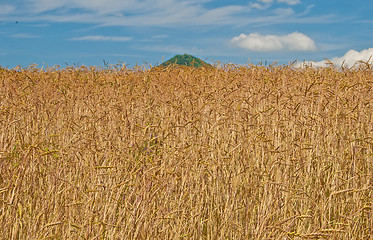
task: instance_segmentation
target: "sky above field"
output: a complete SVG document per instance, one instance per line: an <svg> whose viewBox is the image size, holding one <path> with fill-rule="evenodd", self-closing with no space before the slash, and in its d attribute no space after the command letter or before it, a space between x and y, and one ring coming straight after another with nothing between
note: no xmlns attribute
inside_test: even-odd
<svg viewBox="0 0 373 240"><path fill-rule="evenodd" d="M157 65L177 54L191 54L210 63L217 62L243 64L272 63L276 60L280 65L295 61L316 61L319 65L326 58L337 64L345 63L351 65L358 60L368 60L373 53L373 0L239 0L235 1L215 0L0 0L0 66L12 68L18 65L24 67L34 64L41 66L51 66L58 65L62 67L74 65L101 66L123 63L132 67L136 65Z"/></svg>

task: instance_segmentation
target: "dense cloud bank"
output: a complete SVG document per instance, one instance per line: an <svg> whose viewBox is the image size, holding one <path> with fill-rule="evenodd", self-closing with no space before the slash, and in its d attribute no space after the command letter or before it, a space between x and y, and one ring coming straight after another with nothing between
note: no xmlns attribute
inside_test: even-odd
<svg viewBox="0 0 373 240"><path fill-rule="evenodd" d="M373 48L368 48L370 49L365 49L359 52L357 51L352 49L347 52L344 56L340 57L334 57L329 60L325 60L317 62L309 61L299 64L299 66L302 66L307 65L324 67L331 63L338 67L352 67L357 66L362 63L368 63L373 64Z"/></svg>

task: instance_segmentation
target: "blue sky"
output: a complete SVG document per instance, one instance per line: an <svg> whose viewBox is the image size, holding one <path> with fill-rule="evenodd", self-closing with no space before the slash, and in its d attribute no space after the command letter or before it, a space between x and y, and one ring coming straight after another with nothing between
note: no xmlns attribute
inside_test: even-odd
<svg viewBox="0 0 373 240"><path fill-rule="evenodd" d="M211 0L36 0L0 0L0 66L12 68L18 65L26 67L34 63L40 66L69 65L103 66L105 62L109 64L125 63L131 67L144 64L156 65L178 54L192 54L210 63L217 62L242 64L279 61L280 65L295 61L317 61L320 65L325 57L338 64L344 61L350 64L357 60L368 60L373 53L373 0L239 0L235 1Z"/></svg>

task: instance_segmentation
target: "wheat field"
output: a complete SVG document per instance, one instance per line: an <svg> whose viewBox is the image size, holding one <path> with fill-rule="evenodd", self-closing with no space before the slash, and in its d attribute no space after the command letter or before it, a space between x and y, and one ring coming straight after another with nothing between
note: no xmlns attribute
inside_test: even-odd
<svg viewBox="0 0 373 240"><path fill-rule="evenodd" d="M41 69L34 67L10 69L0 67L0 239L373 239L373 70L368 66L357 69L309 68L296 69L291 66L242 66L226 65L220 68L198 69L185 67L173 68L137 68L129 69L124 66L105 68L78 66L74 67Z"/></svg>

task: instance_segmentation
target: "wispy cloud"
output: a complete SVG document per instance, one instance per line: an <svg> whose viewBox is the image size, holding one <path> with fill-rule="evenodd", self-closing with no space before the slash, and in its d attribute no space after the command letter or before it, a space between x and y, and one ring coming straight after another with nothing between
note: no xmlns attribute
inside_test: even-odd
<svg viewBox="0 0 373 240"><path fill-rule="evenodd" d="M178 54L182 53L197 54L203 54L204 52L204 50L200 48L194 46L190 47L178 45L171 44L167 45L157 44L153 44L151 45L144 45L134 46L134 48L140 50L145 51L158 52L163 53Z"/></svg>
<svg viewBox="0 0 373 240"><path fill-rule="evenodd" d="M25 33L17 33L19 34L14 34L10 35L10 37L15 38L27 38L25 39L30 38L30 39L33 38L40 38L40 36L36 35L29 34Z"/></svg>
<svg viewBox="0 0 373 240"><path fill-rule="evenodd" d="M335 66L339 67L343 66L348 67L352 67L357 65L362 62L368 62L373 65L373 48L368 48L370 49L365 49L359 52L355 50L352 49L347 52L344 56L340 57L335 57L329 60L325 60L317 62L309 61L307 61L303 63L298 64L298 66L302 66L306 65L310 66L318 66L323 67L327 66L330 62L334 64Z"/></svg>
<svg viewBox="0 0 373 240"><path fill-rule="evenodd" d="M170 36L166 34L159 34L161 35L157 35L150 37L153 39L162 39L167 38Z"/></svg>
<svg viewBox="0 0 373 240"><path fill-rule="evenodd" d="M284 3L288 5L296 5L301 3L301 1L299 0L279 0L275 1L271 0L259 0L255 2L253 2L249 5L253 8L259 9L261 10L266 9L272 6L273 4L278 3Z"/></svg>
<svg viewBox="0 0 373 240"><path fill-rule="evenodd" d="M10 13L14 12L15 8L14 6L10 5L0 5L0 15L10 14Z"/></svg>
<svg viewBox="0 0 373 240"><path fill-rule="evenodd" d="M277 2L281 3L285 3L289 5L296 5L301 3L301 1L299 0L277 0Z"/></svg>
<svg viewBox="0 0 373 240"><path fill-rule="evenodd" d="M262 0L254 1L250 4L229 4L219 7L208 7L204 3L211 2L211 0L109 0L61 0L57 1L45 0L24 0L25 3L16 7L9 5L8 10L0 10L5 12L2 17L0 13L0 20L11 21L15 20L26 22L41 22L45 23L56 22L88 23L100 26L158 26L173 27L196 26L211 26L236 25L240 26L254 23L263 24L276 24L286 22L312 21L312 19L307 19L299 14L295 14L291 6L301 2L298 0ZM261 16L255 15L255 11L261 11L277 4L277 10L272 10L265 12L261 12ZM324 19L323 16L314 16L315 19ZM283 8L286 3L290 8ZM247 12L253 12L249 16ZM13 14L5 14L11 12Z"/></svg>
<svg viewBox="0 0 373 240"><path fill-rule="evenodd" d="M278 8L273 11L276 15L283 16L290 16L294 14L295 13L292 8Z"/></svg>
<svg viewBox="0 0 373 240"><path fill-rule="evenodd" d="M129 0L125 1L119 0L112 0L106 1L98 0L94 1L82 0L62 0L58 1L42 0L29 0L31 9L34 13L43 14L48 12L48 16L54 16L57 21L69 21L69 16L71 21L78 21L78 15L73 14L74 10L79 9L84 11L84 15L79 19L83 22L85 18L92 20L92 15L101 17L95 18L95 23L111 24L116 25L123 25L127 22L132 25L136 21L144 24L145 22L149 25L154 25L165 22L161 20L164 19L178 23L192 21L196 17L207 15L214 15L214 20L232 14L232 7L235 8L233 12L242 11L245 6L240 6L230 5L218 8L210 9L206 9L201 5L207 1L187 0ZM57 11L52 15L51 11Z"/></svg>
<svg viewBox="0 0 373 240"><path fill-rule="evenodd" d="M5 55L9 54L9 52L4 50L0 49L0 55Z"/></svg>
<svg viewBox="0 0 373 240"><path fill-rule="evenodd" d="M273 0L268 0L264 1L254 2L250 3L250 7L254 9L264 10L265 9L269 8L272 4L271 5L272 1Z"/></svg>
<svg viewBox="0 0 373 240"><path fill-rule="evenodd" d="M317 49L314 41L309 37L302 33L294 32L287 35L262 35L258 33L251 33L248 35L242 33L242 34L231 39L231 43L235 46L245 49L258 52L281 51L313 51Z"/></svg>
<svg viewBox="0 0 373 240"><path fill-rule="evenodd" d="M107 36L95 35L91 35L89 36L85 36L81 37L71 38L68 40L79 41L103 41L120 42L124 42L129 41L133 39L132 37L114 36Z"/></svg>
<svg viewBox="0 0 373 240"><path fill-rule="evenodd" d="M163 26L172 27L191 26L214 25L230 25L239 23L250 9L248 5L230 5L212 8L204 8L203 1L187 0L148 0L142 1L136 0L124 1L114 0L106 1L66 0L57 1L37 0L30 0L29 4L25 6L18 6L17 10L18 16L10 15L8 17L0 15L0 20L12 21L17 17L17 21L30 22L61 22L84 23L95 24L101 26Z"/></svg>

